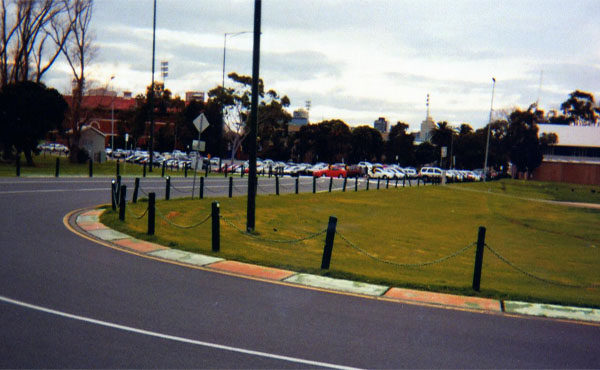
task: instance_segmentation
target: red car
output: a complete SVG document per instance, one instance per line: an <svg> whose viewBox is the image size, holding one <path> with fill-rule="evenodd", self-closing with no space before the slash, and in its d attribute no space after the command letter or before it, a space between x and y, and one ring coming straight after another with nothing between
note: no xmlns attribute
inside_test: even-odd
<svg viewBox="0 0 600 370"><path fill-rule="evenodd" d="M337 166L333 165L335 166L329 166L328 168L316 171L313 172L313 176L316 177L337 177L339 178L346 177L347 173L345 167L341 166Z"/></svg>

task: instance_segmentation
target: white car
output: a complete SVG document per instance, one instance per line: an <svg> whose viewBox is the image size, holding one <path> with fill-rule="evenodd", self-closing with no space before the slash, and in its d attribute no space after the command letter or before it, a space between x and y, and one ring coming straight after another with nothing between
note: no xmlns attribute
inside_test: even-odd
<svg viewBox="0 0 600 370"><path fill-rule="evenodd" d="M372 169L368 171L368 177L371 178L391 179L395 178L395 173L392 172L387 170L382 167L372 167Z"/></svg>
<svg viewBox="0 0 600 370"><path fill-rule="evenodd" d="M437 167L422 167L418 175L424 179L440 178L441 179L443 173L442 169L441 169Z"/></svg>

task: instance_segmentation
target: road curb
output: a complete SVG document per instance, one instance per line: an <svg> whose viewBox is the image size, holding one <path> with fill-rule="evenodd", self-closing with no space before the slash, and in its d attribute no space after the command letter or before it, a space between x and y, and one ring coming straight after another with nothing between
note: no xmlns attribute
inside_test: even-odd
<svg viewBox="0 0 600 370"><path fill-rule="evenodd" d="M232 274L236 276L256 278L266 281L274 281L332 292L337 292L404 303L416 303L477 312L505 313L526 316L543 317L583 322L600 323L600 310L588 308L499 300L408 289L372 284L303 273L228 260L222 258L173 249L160 245L137 239L111 229L100 223L100 216L104 210L96 209L85 209L71 213L71 222L77 226L77 232L122 250L164 261L168 261L212 271Z"/></svg>

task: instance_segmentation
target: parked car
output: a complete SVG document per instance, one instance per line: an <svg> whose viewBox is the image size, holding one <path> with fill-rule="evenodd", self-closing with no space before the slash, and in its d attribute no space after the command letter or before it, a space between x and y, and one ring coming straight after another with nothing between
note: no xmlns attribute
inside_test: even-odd
<svg viewBox="0 0 600 370"><path fill-rule="evenodd" d="M396 174L382 167L378 166L374 166L369 170L368 175L368 177L371 178L394 179Z"/></svg>
<svg viewBox="0 0 600 370"><path fill-rule="evenodd" d="M362 177L366 175L367 171L367 167L365 165L365 167L358 165L352 165L347 167L347 172L346 176L349 177Z"/></svg>
<svg viewBox="0 0 600 370"><path fill-rule="evenodd" d="M423 178L425 180L429 180L435 178L437 179L441 179L443 173L442 169L441 169L437 167L422 167L419 173L419 176Z"/></svg>
<svg viewBox="0 0 600 370"><path fill-rule="evenodd" d="M338 177L340 178L348 176L346 170L344 166L334 165L332 165L327 168L319 170L313 172L313 176L316 177Z"/></svg>

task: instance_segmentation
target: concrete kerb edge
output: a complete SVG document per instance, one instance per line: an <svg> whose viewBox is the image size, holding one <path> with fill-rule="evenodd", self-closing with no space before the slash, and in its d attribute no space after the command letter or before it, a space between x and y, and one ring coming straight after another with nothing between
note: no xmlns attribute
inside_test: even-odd
<svg viewBox="0 0 600 370"><path fill-rule="evenodd" d="M477 312L502 312L524 316L545 317L555 319L564 319L572 321L600 323L600 309L596 309L513 301L498 300L498 311L494 310L474 308L468 305L464 306L451 305L433 300L413 300L390 297L386 294L396 287L370 284L366 283L295 272L291 275L280 280L228 271L229 275L253 278L264 281L277 281L291 285L306 287L323 291L338 292L365 297L405 303L419 303L434 306L451 308ZM211 265L228 261L222 258L210 256L164 247L164 249L146 252L132 251L137 255L150 257L157 260L173 262L181 265L201 268L210 271L223 273L221 269L211 268ZM115 241L126 239L136 242L145 242L122 233L108 229L117 234L110 234L106 239L101 236L104 234L85 230L78 226L78 232L97 240L111 244L114 248L127 251L131 249L115 243ZM97 207L80 210L72 213L72 223L76 225L81 221L88 220L86 212L99 210ZM115 240L115 235L119 236Z"/></svg>

